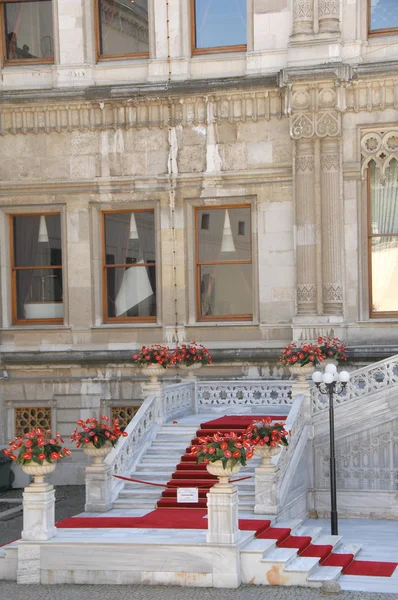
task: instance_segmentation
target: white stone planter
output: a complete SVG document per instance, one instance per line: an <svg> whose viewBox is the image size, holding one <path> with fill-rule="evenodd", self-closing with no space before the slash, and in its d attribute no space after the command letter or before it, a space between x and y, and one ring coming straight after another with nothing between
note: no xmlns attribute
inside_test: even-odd
<svg viewBox="0 0 398 600"><path fill-rule="evenodd" d="M281 451L282 447L278 445L277 447L265 446L267 445L261 446L258 445L254 447L254 454L262 458L261 467L264 467L268 469L272 469L272 465L271 461L272 457L278 455Z"/></svg>
<svg viewBox="0 0 398 600"><path fill-rule="evenodd" d="M295 376L297 376L299 382L303 382L311 378L312 373L315 371L315 366L311 364L303 366L290 366L289 369L291 374Z"/></svg>
<svg viewBox="0 0 398 600"><path fill-rule="evenodd" d="M236 474L240 471L241 467L241 463L238 463L233 466L231 466L232 461L228 460L225 469L221 460L215 461L206 465L207 471L211 474L217 476L220 482L213 487L222 488L229 488L229 477Z"/></svg>
<svg viewBox="0 0 398 600"><path fill-rule="evenodd" d="M113 447L110 442L106 442L105 445L100 448L96 448L93 443L86 444L83 448L83 452L87 455L93 458L93 464L98 464L102 463L104 458L112 451Z"/></svg>
<svg viewBox="0 0 398 600"><path fill-rule="evenodd" d="M182 370L189 371L197 370L197 369L201 368L202 364L203 363L198 362L196 363L194 363L191 365L180 364L179 366Z"/></svg>
<svg viewBox="0 0 398 600"><path fill-rule="evenodd" d="M45 476L49 474L54 471L56 467L56 463L51 463L45 460L42 465L37 465L39 464L33 463L25 464L21 465L22 471L27 474L34 476L34 484L43 484L44 482Z"/></svg>
<svg viewBox="0 0 398 600"><path fill-rule="evenodd" d="M157 382L159 377L164 374L166 369L163 367L156 364L151 364L140 368L142 369L143 374L149 376L152 383L156 383Z"/></svg>

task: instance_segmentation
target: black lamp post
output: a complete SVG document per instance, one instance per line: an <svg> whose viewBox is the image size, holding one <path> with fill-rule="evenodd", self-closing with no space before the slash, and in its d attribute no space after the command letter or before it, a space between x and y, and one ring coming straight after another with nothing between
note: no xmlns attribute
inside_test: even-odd
<svg viewBox="0 0 398 600"><path fill-rule="evenodd" d="M331 364L326 366L324 374L319 371L313 373L312 378L318 389L324 394L328 394L329 398L329 419L330 441L330 480L331 502L331 535L338 535L337 491L336 480L335 442L334 435L334 394L344 390L350 378L349 372L345 371L338 373L335 365Z"/></svg>

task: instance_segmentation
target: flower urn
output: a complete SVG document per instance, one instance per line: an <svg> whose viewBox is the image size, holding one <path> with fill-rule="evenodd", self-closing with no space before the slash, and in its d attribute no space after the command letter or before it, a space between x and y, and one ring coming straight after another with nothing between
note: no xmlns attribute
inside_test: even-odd
<svg viewBox="0 0 398 600"><path fill-rule="evenodd" d="M260 467L264 467L270 470L274 468L271 462L272 457L278 455L281 451L282 447L280 446L273 447L266 445L263 446L257 445L254 448L254 455L262 458Z"/></svg>
<svg viewBox="0 0 398 600"><path fill-rule="evenodd" d="M111 452L113 448L111 442L107 442L99 448L96 448L93 443L88 443L82 448L84 453L89 456L93 458L93 464L101 464L106 456Z"/></svg>
<svg viewBox="0 0 398 600"><path fill-rule="evenodd" d="M51 463L47 461L43 461L43 464L39 465L39 464L33 462L22 464L21 467L23 472L29 475L34 475L34 484L44 484L45 476L49 474L54 471L56 467L56 463Z"/></svg>
<svg viewBox="0 0 398 600"><path fill-rule="evenodd" d="M230 486L229 479L232 475L236 475L241 469L241 464L237 463L232 466L232 460L228 460L224 468L223 464L221 460L216 460L218 461L211 462L206 465L207 471L211 474L217 476L220 482L214 486L218 488L229 488Z"/></svg>
<svg viewBox="0 0 398 600"><path fill-rule="evenodd" d="M149 376L150 378L151 383L157 383L159 377L165 373L165 368L157 364L148 364L148 365L141 367L143 374Z"/></svg>
<svg viewBox="0 0 398 600"><path fill-rule="evenodd" d="M290 366L289 368L290 372L293 376L297 376L299 382L304 382L309 379L310 379L312 374L315 370L315 366L312 364L308 364L304 366L294 365L296 366Z"/></svg>
<svg viewBox="0 0 398 600"><path fill-rule="evenodd" d="M202 364L203 363L197 362L190 365L187 365L182 363L178 366L183 370L188 371L198 370L197 369L201 368Z"/></svg>

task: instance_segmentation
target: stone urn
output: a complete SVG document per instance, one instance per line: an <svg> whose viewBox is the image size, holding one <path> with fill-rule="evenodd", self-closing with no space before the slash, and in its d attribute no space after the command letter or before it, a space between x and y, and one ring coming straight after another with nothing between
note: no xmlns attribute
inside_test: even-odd
<svg viewBox="0 0 398 600"><path fill-rule="evenodd" d="M203 363L197 362L190 365L186 365L182 363L178 366L183 370L188 371L193 371L198 369L201 368L202 364Z"/></svg>
<svg viewBox="0 0 398 600"><path fill-rule="evenodd" d="M47 461L43 461L42 465L37 464L33 462L26 464L21 465L22 471L27 474L34 476L34 484L44 484L45 476L49 474L54 471L56 467L56 463L51 463Z"/></svg>
<svg viewBox="0 0 398 600"><path fill-rule="evenodd" d="M218 477L219 481L215 486L217 489L228 488L230 487L229 479L232 475L236 475L241 469L241 464L237 463L232 467L232 460L228 460L225 469L221 460L217 460L206 465L207 470L209 473Z"/></svg>
<svg viewBox="0 0 398 600"><path fill-rule="evenodd" d="M308 364L304 366L295 365L297 366L290 366L289 368L290 372L293 376L297 376L297 378L300 383L304 383L305 381L310 379L312 374L315 370L315 366L312 364Z"/></svg>
<svg viewBox="0 0 398 600"><path fill-rule="evenodd" d="M143 374L149 376L150 378L151 383L157 383L159 377L164 374L164 373L166 369L160 365L156 364L149 364L146 366L141 367Z"/></svg>
<svg viewBox="0 0 398 600"><path fill-rule="evenodd" d="M106 456L112 451L113 447L111 443L107 441L101 448L96 448L93 443L90 442L82 448L84 453L89 456L93 458L93 464L101 464Z"/></svg>
<svg viewBox="0 0 398 600"><path fill-rule="evenodd" d="M267 468L269 470L273 469L273 466L271 462L272 457L278 455L281 451L282 447L280 446L273 447L265 445L263 446L256 445L254 448L254 455L261 457L261 467Z"/></svg>

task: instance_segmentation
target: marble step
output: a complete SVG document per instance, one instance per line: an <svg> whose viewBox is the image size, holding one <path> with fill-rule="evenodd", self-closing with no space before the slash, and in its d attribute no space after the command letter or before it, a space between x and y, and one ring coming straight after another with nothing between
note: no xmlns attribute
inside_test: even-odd
<svg viewBox="0 0 398 600"><path fill-rule="evenodd" d="M165 470L170 471L170 474L176 470L176 464L171 461L167 461L162 462L162 461L157 462L151 461L147 461L143 460L136 468L136 472L140 471L155 470L153 471L161 470Z"/></svg>
<svg viewBox="0 0 398 600"><path fill-rule="evenodd" d="M138 509L146 509L151 510L155 509L158 499L150 501L143 499L138 499L132 500L120 498L114 501L113 506L115 508Z"/></svg>
<svg viewBox="0 0 398 600"><path fill-rule="evenodd" d="M141 498L147 498L151 500L154 498L160 498L162 493L162 488L158 488L146 486L149 489L144 489L144 485L142 489L126 489L122 490L119 494L119 498L126 498L130 499Z"/></svg>
<svg viewBox="0 0 398 600"><path fill-rule="evenodd" d="M355 558L361 550L362 548L362 544L352 544L340 543L332 550L336 554L353 554Z"/></svg>
<svg viewBox="0 0 398 600"><path fill-rule="evenodd" d="M342 569L341 567L326 567L318 565L316 569L311 572L307 577L307 582L321 584L325 581L331 581L336 580L340 577Z"/></svg>

